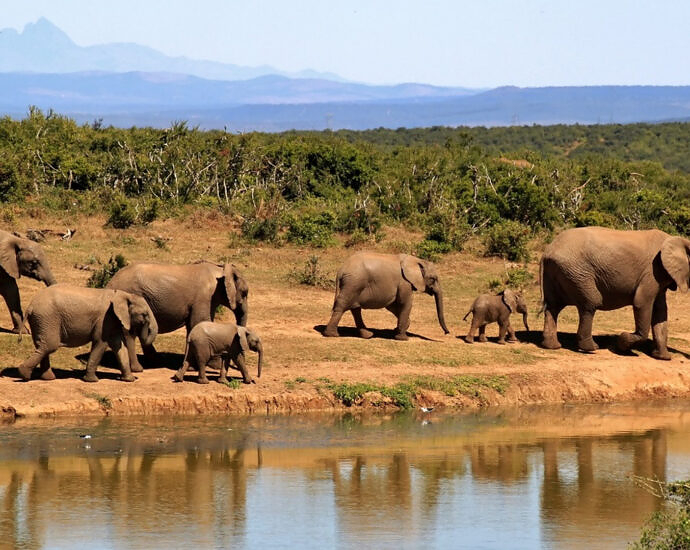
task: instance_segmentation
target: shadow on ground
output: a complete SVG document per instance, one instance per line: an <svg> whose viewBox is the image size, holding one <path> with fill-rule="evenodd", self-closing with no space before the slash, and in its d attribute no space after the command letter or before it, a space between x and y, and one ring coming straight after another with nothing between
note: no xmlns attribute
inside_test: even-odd
<svg viewBox="0 0 690 550"><path fill-rule="evenodd" d="M373 334L372 338L394 340L395 333L395 329L379 329L367 327ZM356 327L342 327L338 327L339 337L352 338L360 338L358 330ZM438 340L414 333L408 331L407 334L410 338L416 338L426 341L441 342ZM327 325L317 325L312 328L322 335Z"/></svg>

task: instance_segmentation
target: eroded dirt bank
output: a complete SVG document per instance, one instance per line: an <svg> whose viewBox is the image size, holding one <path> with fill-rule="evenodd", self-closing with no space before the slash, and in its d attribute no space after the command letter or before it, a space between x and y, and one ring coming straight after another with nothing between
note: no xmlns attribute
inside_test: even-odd
<svg viewBox="0 0 690 550"><path fill-rule="evenodd" d="M196 384L194 372L183 384L171 382L172 369L155 367L141 374L136 382L128 384L115 380L115 373L96 384L83 383L76 375L48 382L38 380L24 383L7 376L0 377L0 410L5 418L86 415L94 416L113 415L220 414L238 413L269 414L324 410L340 410L348 408L335 389L351 391L352 409L389 409L394 407L394 397L363 386L358 394L356 385L364 382L375 388L394 388L403 382L412 393L414 406L461 408L539 404L629 401L642 399L690 397L690 361L682 354L676 354L671 362L656 361L643 354L633 357L620 357L604 349L589 356L561 349L558 353L543 351L537 363L525 365L487 365L464 367L431 365L414 368L392 365L385 369L351 365L338 367L318 365L300 368L300 376L289 366L277 366L264 374L258 384L229 387L213 381L207 385ZM451 389L429 389L408 381L436 381L457 380L462 384Z"/></svg>

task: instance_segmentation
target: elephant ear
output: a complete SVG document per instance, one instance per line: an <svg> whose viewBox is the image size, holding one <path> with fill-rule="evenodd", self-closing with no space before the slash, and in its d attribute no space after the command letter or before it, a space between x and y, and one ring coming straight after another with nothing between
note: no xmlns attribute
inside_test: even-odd
<svg viewBox="0 0 690 550"><path fill-rule="evenodd" d="M518 302L516 294L510 289L505 289L501 294L503 303L508 307L510 313L514 313L517 308L517 302Z"/></svg>
<svg viewBox="0 0 690 550"><path fill-rule="evenodd" d="M688 255L690 252L690 242L680 237L672 237L665 240L660 251L662 265L682 292L688 292L688 284L690 277L690 259Z"/></svg>
<svg viewBox="0 0 690 550"><path fill-rule="evenodd" d="M234 311L236 308L236 300L237 290L234 277L235 272L234 265L230 264L224 264L223 271L224 280L224 284L230 307L230 309Z"/></svg>
<svg viewBox="0 0 690 550"><path fill-rule="evenodd" d="M127 331L130 331L131 323L129 308L129 300L125 292L119 291L115 291L112 301L112 307L115 314L122 324L123 328Z"/></svg>
<svg viewBox="0 0 690 550"><path fill-rule="evenodd" d="M421 261L417 258L407 255L402 255L400 261L403 278L409 282L412 286L413 290L425 290L424 271L424 267Z"/></svg>
<svg viewBox="0 0 690 550"><path fill-rule="evenodd" d="M19 267L17 257L17 248L16 243L11 240L5 240L0 246L0 265L9 275L15 279L20 277Z"/></svg>
<svg viewBox="0 0 690 550"><path fill-rule="evenodd" d="M249 349L249 345L247 339L247 329L244 327L237 327L237 333L240 346L243 352L247 352Z"/></svg>

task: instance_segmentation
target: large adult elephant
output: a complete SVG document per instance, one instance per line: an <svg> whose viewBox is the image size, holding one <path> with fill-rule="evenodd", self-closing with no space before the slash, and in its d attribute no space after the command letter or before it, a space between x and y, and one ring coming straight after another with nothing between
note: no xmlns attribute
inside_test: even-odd
<svg viewBox="0 0 690 550"><path fill-rule="evenodd" d="M592 322L596 310L610 310L632 305L635 319L635 333L620 333L617 340L618 350L625 351L647 339L651 327L655 346L652 354L655 358L669 360L670 355L667 349L667 312L666 289L687 291L690 277L690 240L671 236L659 230L633 231L622 231L598 227L585 227L566 230L559 234L546 249L541 260L540 277L544 307L543 346L552 350L560 347L557 337L557 319L561 310L568 305L576 305L579 315L577 338L578 348L583 351L595 351L598 347L592 338Z"/></svg>
<svg viewBox="0 0 690 550"><path fill-rule="evenodd" d="M11 233L0 230L0 281L0 293L4 299L10 312L13 324L13 332L19 333L22 325L23 316L18 286L16 280L23 275L45 283L46 286L54 285L56 281L51 271L45 254L40 246L33 241L19 237Z"/></svg>
<svg viewBox="0 0 690 550"><path fill-rule="evenodd" d="M195 325L203 321L213 321L216 309L220 304L232 310L238 325L246 326L248 314L248 284L237 268L231 264L220 265L208 262L199 262L185 265L141 263L128 266L117 272L108 284L107 288L124 290L144 297L152 310L158 325L158 333L168 333L185 326L188 334ZM136 356L134 339L127 337L126 343L133 372L140 372L142 368ZM142 348L146 357L150 359L155 356L155 347L142 343Z"/></svg>
<svg viewBox="0 0 690 550"><path fill-rule="evenodd" d="M407 331L409 325L414 291L422 291L435 297L438 320L445 333L449 333L444 319L443 295L436 268L432 263L410 255L401 254L397 255L363 252L352 255L337 272L335 298L331 317L323 335L331 337L338 336L337 326L344 312L351 310L361 338L369 338L374 334L365 327L360 310L385 308L392 312L398 319L395 335L396 340L408 340Z"/></svg>

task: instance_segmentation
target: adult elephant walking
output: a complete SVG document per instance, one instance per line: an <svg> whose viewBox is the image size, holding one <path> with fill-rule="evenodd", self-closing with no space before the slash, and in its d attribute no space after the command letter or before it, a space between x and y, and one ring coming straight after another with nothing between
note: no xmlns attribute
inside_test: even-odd
<svg viewBox="0 0 690 550"><path fill-rule="evenodd" d="M635 333L620 333L617 340L618 350L625 351L647 339L651 327L655 346L652 355L658 359L671 359L667 349L667 312L666 289L687 291L690 277L690 240L671 236L659 230L635 231L621 231L598 227L585 227L566 230L558 235L545 251L540 264L540 278L544 308L543 346L552 350L560 347L557 337L557 319L561 310L568 305L576 305L579 315L577 338L578 348L583 351L595 351L598 347L592 338L592 322L596 310L610 310L632 305L635 319Z"/></svg>
<svg viewBox="0 0 690 550"><path fill-rule="evenodd" d="M127 291L144 297L151 309L158 324L158 333L168 333L185 326L188 334L195 325L203 321L214 321L216 308L220 305L226 306L232 310L238 325L246 327L248 312L248 284L237 268L231 264L220 265L204 261L192 264L182 265L146 263L133 264L118 271L108 284L107 288ZM137 359L134 339L127 337L126 343L133 372L141 372L142 368ZM155 357L155 348L142 342L142 348L147 359Z"/></svg>
<svg viewBox="0 0 690 550"><path fill-rule="evenodd" d="M351 310L361 338L369 338L374 334L365 327L360 310L386 308L398 318L395 340L408 340L406 332L409 326L414 291L422 291L435 297L438 320L445 333L449 333L444 320L443 294L435 266L431 263L413 256L403 254L397 255L362 252L350 257L339 270L336 277L336 293L331 317L324 332L325 336L333 337L338 336L337 326L345 311Z"/></svg>
<svg viewBox="0 0 690 550"><path fill-rule="evenodd" d="M51 271L46 257L40 245L28 239L22 238L8 232L0 230L0 281L0 293L5 301L12 317L13 327L13 332L19 333L22 325L23 316L18 286L16 280L23 275L45 283L46 286L54 285L56 281Z"/></svg>

